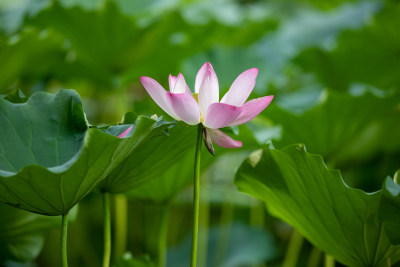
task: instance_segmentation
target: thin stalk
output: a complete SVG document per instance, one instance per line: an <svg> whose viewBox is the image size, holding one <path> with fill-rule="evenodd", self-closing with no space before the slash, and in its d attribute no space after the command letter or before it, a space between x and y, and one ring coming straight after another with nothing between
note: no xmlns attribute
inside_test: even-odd
<svg viewBox="0 0 400 267"><path fill-rule="evenodd" d="M252 201L254 203L250 208L250 218L249 222L251 226L260 227L262 228L264 226L265 220L265 210L264 204L257 199L254 198Z"/></svg>
<svg viewBox="0 0 400 267"><path fill-rule="evenodd" d="M308 261L306 266L309 267L318 267L320 264L322 256L322 252L318 249L319 248L313 247L309 256Z"/></svg>
<svg viewBox="0 0 400 267"><path fill-rule="evenodd" d="M67 239L68 221L68 213L67 213L63 215L62 216L61 235L61 240L60 238L61 244L61 255L62 267L68 267L67 254Z"/></svg>
<svg viewBox="0 0 400 267"><path fill-rule="evenodd" d="M324 266L327 267L334 267L335 265L335 259L331 256L327 254L325 254L325 262Z"/></svg>
<svg viewBox="0 0 400 267"><path fill-rule="evenodd" d="M287 251L285 257L284 261L282 265L284 267L293 267L297 265L298 257L299 257L304 240L303 236L294 229L293 230Z"/></svg>
<svg viewBox="0 0 400 267"><path fill-rule="evenodd" d="M103 193L104 211L104 241L103 262L103 267L109 267L110 265L111 253L111 225L110 204L110 196L109 192L105 192Z"/></svg>
<svg viewBox="0 0 400 267"><path fill-rule="evenodd" d="M164 267L166 266L168 238L168 230L169 210L169 206L168 204L161 206L161 217L160 224L159 239L158 246L159 244L158 251L158 266L160 267Z"/></svg>
<svg viewBox="0 0 400 267"><path fill-rule="evenodd" d="M200 182L200 161L202 141L202 132L203 128L202 124L198 124L197 142L195 154L194 175L194 181L193 204L193 222L192 233L191 256L191 262L190 267L196 267L197 251L198 232L199 218L199 204Z"/></svg>
<svg viewBox="0 0 400 267"><path fill-rule="evenodd" d="M115 229L114 243L113 252L114 258L119 258L125 253L126 249L127 240L128 234L127 230L128 214L128 203L127 198L123 195L117 194L119 195L114 195L114 212L115 224L114 231Z"/></svg>

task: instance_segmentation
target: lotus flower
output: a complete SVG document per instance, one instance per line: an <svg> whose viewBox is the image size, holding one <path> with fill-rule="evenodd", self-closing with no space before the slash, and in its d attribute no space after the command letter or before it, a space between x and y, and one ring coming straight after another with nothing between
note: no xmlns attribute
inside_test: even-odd
<svg viewBox="0 0 400 267"><path fill-rule="evenodd" d="M216 145L227 148L236 148L242 146L242 142L233 139L218 129L223 127L239 125L247 122L251 120L267 107L273 99L273 95L258 98L245 102L254 88L258 71L257 67L245 71L238 76L220 102L219 99L219 86L217 77L211 64L208 62L202 66L197 74L195 82L195 94L192 94L185 81L184 76L180 73L177 77L170 75L169 80L170 91L166 91L158 82L149 77L141 77L140 79L143 85L154 101L168 114L176 120L181 120L190 125L194 125L202 123L205 128L205 132ZM207 138L204 137L207 146Z"/></svg>

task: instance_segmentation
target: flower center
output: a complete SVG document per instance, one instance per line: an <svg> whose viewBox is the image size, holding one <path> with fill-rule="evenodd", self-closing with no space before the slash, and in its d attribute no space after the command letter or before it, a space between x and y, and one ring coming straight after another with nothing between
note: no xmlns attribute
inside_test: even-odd
<svg viewBox="0 0 400 267"><path fill-rule="evenodd" d="M198 93L192 93L193 98L195 99L198 104L199 104L198 101ZM204 119L200 111L200 122L203 123L204 123Z"/></svg>

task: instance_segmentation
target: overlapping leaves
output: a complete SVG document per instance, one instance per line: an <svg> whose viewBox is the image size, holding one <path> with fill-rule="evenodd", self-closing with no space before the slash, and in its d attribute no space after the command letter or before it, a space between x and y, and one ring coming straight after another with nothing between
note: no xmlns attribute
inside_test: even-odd
<svg viewBox="0 0 400 267"><path fill-rule="evenodd" d="M388 176L385 183L383 188L381 201L380 206L380 217L383 221L385 230L389 238L394 245L400 245L400 233L399 229L400 225L400 185L393 180ZM399 172L397 172L394 179L398 179Z"/></svg>
<svg viewBox="0 0 400 267"><path fill-rule="evenodd" d="M88 129L79 96L73 90L63 90L55 95L43 92L33 95L25 104L12 103L4 99L0 99L0 121L4 127L1 133L0 190L0 200L10 205L34 212L49 215L56 215L65 214L89 192L101 180L130 154L132 150L150 134L154 136L163 131L162 127L155 128L157 122L151 118L140 117L136 120L134 129L131 137L122 139L94 128Z"/></svg>

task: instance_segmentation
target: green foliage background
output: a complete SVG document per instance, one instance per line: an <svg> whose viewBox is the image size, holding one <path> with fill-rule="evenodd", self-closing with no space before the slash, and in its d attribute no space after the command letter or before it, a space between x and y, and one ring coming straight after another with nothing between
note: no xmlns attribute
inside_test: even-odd
<svg viewBox="0 0 400 267"><path fill-rule="evenodd" d="M342 263L357 266L362 260L349 259L345 251L353 246L347 243L332 253L327 245L307 229L302 229L306 223L293 214L283 214L268 188L283 182L292 184L293 177L277 170L280 165L295 162L297 157L293 144L304 144L308 152L321 155L325 162L311 167L328 173L324 166L340 170L345 183L360 190L351 191L352 197L366 199L367 204L354 203L359 212L368 204L373 206L373 221L383 225L393 245L399 244L399 190L391 180L400 164L400 3L394 0L340 0L330 1L308 0L191 0L161 0L141 1L119 0L2 0L0 6L0 94L5 95L19 88L27 97L37 92L45 91L55 93L62 89L75 89L81 97L88 122L94 125L117 124L125 112L130 111L137 115L157 115L172 121L150 98L140 83L139 76L150 76L167 88L169 74L183 73L189 86L193 90L196 73L205 61L211 62L218 76L222 96L240 72L253 67L260 68L256 86L250 98L274 94L275 98L271 106L249 124L226 130L244 143L242 149L232 150L216 148L217 157L213 158L204 149L202 157L202 194L199 255L199 266L282 266L292 229L283 220L296 227L312 244L307 241L301 251L297 266L309 266L313 244L326 252L335 254ZM167 266L187 266L189 252L191 219L191 182L193 169L194 129L178 123L168 138L163 134L137 150L138 155L126 162L133 170L120 168L115 184L109 177L102 185L127 197L129 213L125 245L114 241L113 261L119 266L131 266L133 262L147 266L158 259L159 231L165 209L169 210ZM0 209L0 265L15 266L15 262L22 262L23 266L59 266L57 220L30 214L2 205ZM102 203L97 188L80 202L76 219L71 223L69 235L69 260L71 266L99 266L102 252ZM262 147L265 157L276 158L258 172L243 163L235 181L241 189L265 202L267 211L261 201L239 192L233 183L235 172L251 152ZM121 218L120 195L113 198L114 225L118 229ZM315 184L306 186L310 192L296 195L300 198L313 199L322 184L315 180ZM251 184L263 179L267 180L257 194L250 189ZM137 178L129 184L122 178L129 173ZM157 156L154 165L145 151L153 151ZM315 158L303 151L301 155L310 162ZM254 179L247 185L242 184L251 174ZM22 231L14 226L14 221L20 222ZM340 177L337 172L329 172L328 176ZM387 201L387 205L378 206L378 201ZM382 193L366 194L383 188ZM287 201L301 202L288 196ZM115 230L114 236L120 238L121 233ZM164 158L162 151L172 151ZM384 245L391 246L385 236ZM123 191L129 185L135 189ZM275 148L265 145L271 142Z"/></svg>

